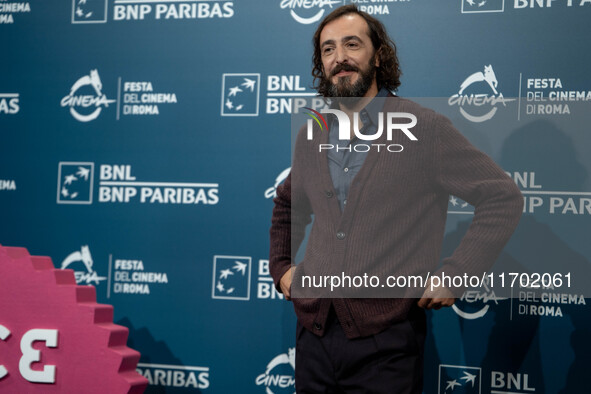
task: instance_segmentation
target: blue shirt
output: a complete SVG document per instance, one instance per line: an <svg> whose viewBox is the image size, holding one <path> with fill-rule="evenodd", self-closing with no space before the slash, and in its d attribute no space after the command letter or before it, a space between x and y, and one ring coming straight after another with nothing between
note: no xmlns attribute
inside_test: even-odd
<svg viewBox="0 0 591 394"><path fill-rule="evenodd" d="M360 144L364 145L368 144L368 141L363 141L356 137L351 140L339 140L339 132L338 121L334 115L330 124L329 139L328 143L333 145L335 148L328 151L328 165L334 188L342 213L347 202L347 197L350 187L352 181L361 168L368 153L362 148L355 152L355 146ZM370 135L376 133L378 125L378 113L383 109L383 100L377 100L373 99L365 108L360 111L359 116L361 122L363 126L359 133ZM376 98L384 98L388 96L389 91L383 88L377 94Z"/></svg>

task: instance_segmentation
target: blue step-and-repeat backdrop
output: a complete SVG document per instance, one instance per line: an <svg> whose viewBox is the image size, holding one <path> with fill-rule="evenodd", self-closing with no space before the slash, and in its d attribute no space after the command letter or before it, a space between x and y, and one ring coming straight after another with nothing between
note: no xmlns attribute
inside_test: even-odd
<svg viewBox="0 0 591 394"><path fill-rule="evenodd" d="M311 39L320 19L337 7L351 2L383 21L398 46L403 74L399 95L425 101L450 118L462 133L501 165L523 191L525 204L522 222L498 261L532 271L558 270L564 273L590 265L591 193L590 73L591 0L232 0L0 0L0 231L0 244L27 247L32 255L49 255L57 267L74 269L78 283L96 287L98 301L115 305L115 322L130 328L129 346L143 354L137 369L151 381L147 393L294 393L295 316L291 304L274 290L268 268L269 228L275 190L291 166L290 112L312 96ZM429 333L425 362L425 393L586 393L591 362L591 313L583 290L553 285L540 291L517 287L512 297L502 297L489 288L467 291L454 307L428 313ZM451 195L444 252L450 254L471 221L471 207Z"/></svg>

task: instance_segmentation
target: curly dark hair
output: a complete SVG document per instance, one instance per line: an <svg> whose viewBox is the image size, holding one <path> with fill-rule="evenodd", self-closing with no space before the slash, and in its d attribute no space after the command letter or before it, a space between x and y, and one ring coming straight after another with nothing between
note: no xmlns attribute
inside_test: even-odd
<svg viewBox="0 0 591 394"><path fill-rule="evenodd" d="M385 88L391 91L396 91L401 84L399 79L402 74L397 56L396 45L388 35L385 28L382 23L370 15L358 9L356 5L350 4L336 9L324 18L318 27L313 38L313 46L314 46L312 75L314 78L314 83L313 88L319 91L317 92L323 96L327 96L328 85L327 81L324 77L323 67L320 49L320 35L325 26L329 23L347 14L356 14L361 16L366 21L369 28L369 36L372 42L375 52L380 65L376 70L376 79L378 89Z"/></svg>

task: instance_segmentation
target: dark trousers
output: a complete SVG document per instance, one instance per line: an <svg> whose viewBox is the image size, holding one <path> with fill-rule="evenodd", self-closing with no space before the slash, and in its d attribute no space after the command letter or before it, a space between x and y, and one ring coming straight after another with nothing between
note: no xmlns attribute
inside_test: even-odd
<svg viewBox="0 0 591 394"><path fill-rule="evenodd" d="M295 383L297 393L376 393L399 394L422 394L423 355L426 332L425 313L417 308L410 313L408 320L396 323L384 331L369 337L352 339L347 339L333 311L330 314L325 335L320 338L297 323Z"/></svg>

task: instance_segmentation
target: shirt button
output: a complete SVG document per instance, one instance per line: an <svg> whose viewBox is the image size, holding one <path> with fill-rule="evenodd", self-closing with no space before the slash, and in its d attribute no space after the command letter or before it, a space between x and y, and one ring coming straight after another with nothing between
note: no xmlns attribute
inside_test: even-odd
<svg viewBox="0 0 591 394"><path fill-rule="evenodd" d="M327 198L329 198L333 197L333 192L331 191L326 191L325 194Z"/></svg>
<svg viewBox="0 0 591 394"><path fill-rule="evenodd" d="M323 329L322 328L322 325L320 323L316 322L315 322L313 326L314 326L314 329L319 330Z"/></svg>
<svg viewBox="0 0 591 394"><path fill-rule="evenodd" d="M344 206L345 204L346 206L347 202L346 198L343 202Z"/></svg>
<svg viewBox="0 0 591 394"><path fill-rule="evenodd" d="M347 173L349 170L349 168L344 168L344 172Z"/></svg>
<svg viewBox="0 0 591 394"><path fill-rule="evenodd" d="M343 240L345 237L346 236L344 232L338 232L336 235L336 236L339 240Z"/></svg>

